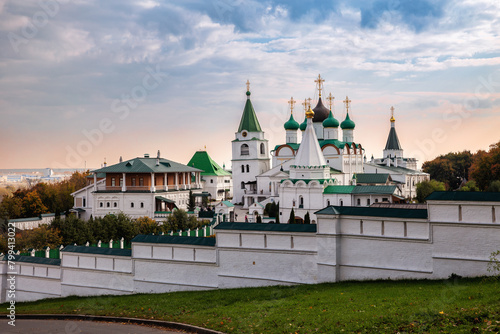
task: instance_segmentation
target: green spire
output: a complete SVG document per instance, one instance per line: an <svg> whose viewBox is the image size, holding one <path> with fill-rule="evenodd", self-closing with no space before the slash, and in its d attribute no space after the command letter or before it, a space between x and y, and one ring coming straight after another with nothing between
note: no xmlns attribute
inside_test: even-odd
<svg viewBox="0 0 500 334"><path fill-rule="evenodd" d="M261 128L250 99L250 95L251 95L250 91L246 91L247 99L243 113L238 130L239 133L245 130L249 132L262 132Z"/></svg>

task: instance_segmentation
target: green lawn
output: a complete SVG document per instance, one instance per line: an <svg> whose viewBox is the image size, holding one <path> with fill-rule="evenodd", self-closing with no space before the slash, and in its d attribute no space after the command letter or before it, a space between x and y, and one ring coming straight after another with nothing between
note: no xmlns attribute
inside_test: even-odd
<svg viewBox="0 0 500 334"><path fill-rule="evenodd" d="M376 333L418 332L423 333L455 333L500 332L500 281L488 280L478 278L440 281L415 280L411 281L385 281L351 282L283 287L250 288L158 294L142 294L125 296L71 297L16 304L17 313L54 313L125 316L181 322L218 330L228 333L343 333L349 332ZM2 304L0 310L3 314L8 304Z"/></svg>

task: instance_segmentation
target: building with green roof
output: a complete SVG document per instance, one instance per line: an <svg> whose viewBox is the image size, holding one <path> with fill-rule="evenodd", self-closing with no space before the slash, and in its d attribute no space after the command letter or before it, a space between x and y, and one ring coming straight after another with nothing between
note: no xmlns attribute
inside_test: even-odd
<svg viewBox="0 0 500 334"><path fill-rule="evenodd" d="M215 162L209 155L207 151L197 151L190 160L187 165L201 170L201 180L203 191L210 193L212 199L217 201L232 198L233 194L232 176L230 172L227 171Z"/></svg>

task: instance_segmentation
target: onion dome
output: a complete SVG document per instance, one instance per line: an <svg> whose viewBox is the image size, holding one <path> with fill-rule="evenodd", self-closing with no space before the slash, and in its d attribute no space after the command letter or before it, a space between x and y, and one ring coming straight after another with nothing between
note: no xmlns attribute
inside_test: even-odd
<svg viewBox="0 0 500 334"><path fill-rule="evenodd" d="M284 125L285 130L298 130L300 125L299 124L298 122L294 120L293 115L294 114L291 114L289 119Z"/></svg>
<svg viewBox="0 0 500 334"><path fill-rule="evenodd" d="M345 129L345 130L349 129L353 129L355 128L355 124L350 118L348 113L347 112L345 120L340 125L343 130Z"/></svg>
<svg viewBox="0 0 500 334"><path fill-rule="evenodd" d="M306 111L305 115L307 120L308 117L309 118L313 118L315 116L315 112L309 107L310 108Z"/></svg>
<svg viewBox="0 0 500 334"><path fill-rule="evenodd" d="M323 122L328 117L329 113L330 110L323 105L321 97L320 96L318 102L316 106L313 110L314 111L314 115L313 122Z"/></svg>
<svg viewBox="0 0 500 334"><path fill-rule="evenodd" d="M306 117L303 122L303 123L300 124L300 129L301 131L305 131L305 130L307 126L307 117Z"/></svg>
<svg viewBox="0 0 500 334"><path fill-rule="evenodd" d="M336 128L340 125L339 124L338 120L333 117L333 114L331 110L330 111L328 118L323 121L323 123L322 123L324 128Z"/></svg>

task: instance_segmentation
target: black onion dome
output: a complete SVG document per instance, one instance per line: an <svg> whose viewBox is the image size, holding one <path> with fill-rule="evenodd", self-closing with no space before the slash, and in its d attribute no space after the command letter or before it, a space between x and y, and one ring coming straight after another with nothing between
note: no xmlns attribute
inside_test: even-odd
<svg viewBox="0 0 500 334"><path fill-rule="evenodd" d="M322 122L326 119L328 118L330 110L324 106L320 97L316 106L313 110L314 112L313 122Z"/></svg>

